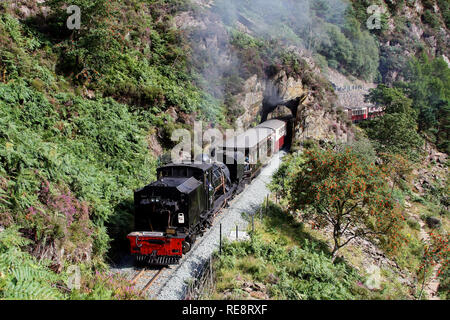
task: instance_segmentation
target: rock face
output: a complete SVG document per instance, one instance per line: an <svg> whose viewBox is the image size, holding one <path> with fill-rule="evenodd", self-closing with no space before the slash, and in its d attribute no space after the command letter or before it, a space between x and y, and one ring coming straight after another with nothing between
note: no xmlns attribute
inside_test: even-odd
<svg viewBox="0 0 450 320"><path fill-rule="evenodd" d="M236 103L245 111L242 115L236 119L236 125L245 129L259 123L263 117L265 111L263 107L264 100L273 97L274 101L279 100L280 104L269 113L267 119L279 117L291 116L298 119L301 123L296 133L296 139L299 140L309 138L317 140L347 142L353 138L353 133L348 129L347 124L342 121L336 114L325 109L317 102L303 85L301 79L296 79L287 76L285 72L282 70L272 78L261 80L256 75L252 77L245 82L244 89L242 93L236 96ZM281 105L283 101L291 101L302 97L306 95L306 99L299 106L297 114L293 114L293 111L285 106Z"/></svg>
<svg viewBox="0 0 450 320"><path fill-rule="evenodd" d="M246 129L252 125L258 118L261 114L261 110L262 104L264 97L265 88L266 84L262 81L255 75L245 82L243 92L236 96L236 103L244 110L244 114L237 118L235 123L237 127L241 128Z"/></svg>
<svg viewBox="0 0 450 320"><path fill-rule="evenodd" d="M417 44L423 44L427 49L427 54L434 57L443 56L449 56L450 45L450 36L447 29L441 25L439 28L434 29L429 25L422 21L426 9L424 0L410 0L395 13L392 13L389 19L389 30L380 44L380 48L383 55L387 56L396 63L389 66L382 74L385 81L392 83L398 80L402 80L399 74L402 65L408 58L413 56L420 52L420 46ZM435 4L431 10L433 14L437 17L441 15L439 7ZM404 22L395 21L397 17L404 17Z"/></svg>
<svg viewBox="0 0 450 320"><path fill-rule="evenodd" d="M148 144L151 154L157 157L161 156L163 153L163 149L158 140L155 134L149 134L148 137Z"/></svg>
<svg viewBox="0 0 450 320"><path fill-rule="evenodd" d="M306 89L303 86L302 82L286 75L285 71L282 70L271 79L260 79L255 75L250 78L245 82L243 92L236 96L236 102L238 105L244 112L241 116L236 119L236 126L246 129L262 118L264 112L263 107L264 99L275 100L274 105L276 105L277 101L281 103L287 101L299 98L307 93ZM289 115L296 116L286 107L280 106L277 110L277 115Z"/></svg>
<svg viewBox="0 0 450 320"><path fill-rule="evenodd" d="M305 124L304 128L297 132L297 139L303 140L304 139L310 139L326 141L343 142L349 142L353 137L352 132L348 130L345 124L339 121L336 115L330 114L326 111L320 108L316 107L306 109L304 114Z"/></svg>
<svg viewBox="0 0 450 320"><path fill-rule="evenodd" d="M239 281L238 283L239 283L241 287L243 292L245 292L248 298L252 299L263 300L267 300L270 298L267 293L267 289L265 285L261 283L248 281L242 281L244 282ZM225 295L230 291L225 291L224 293Z"/></svg>
<svg viewBox="0 0 450 320"><path fill-rule="evenodd" d="M296 137L300 139L307 137L329 141L349 140L347 125L344 120L339 120L332 108L323 106L301 79L288 75L286 71L282 70L269 78L256 75L251 76L245 80L239 93L233 96L234 103L233 108L240 111L240 115L233 119L229 119L238 130L245 130L260 123L263 119L290 116L297 120L297 124L302 123ZM230 39L227 29L223 24L220 18L201 10L179 13L173 21L176 27L185 31L193 42L192 47L205 63L205 69L200 71L207 83L209 91L216 96L220 96L224 94L223 88L216 84L231 69L241 65L230 43ZM303 49L295 47L289 49L307 62L312 73L321 73L320 69L315 66L314 61ZM204 9L208 9L213 1L199 0L195 3ZM241 26L242 32L253 33L247 27Z"/></svg>
<svg viewBox="0 0 450 320"><path fill-rule="evenodd" d="M419 167L413 170L413 173L416 178L413 181L413 186L415 187L415 191L422 195L423 195L432 188L438 187L439 188L443 188L448 175L448 167L445 165L448 160L448 156L446 154L438 152L435 146L431 144L427 143L425 149L427 155L424 159Z"/></svg>
<svg viewBox="0 0 450 320"><path fill-rule="evenodd" d="M10 3L10 8L15 10L19 17L23 19L26 19L33 16L41 15L45 18L49 12L49 8L45 6L39 6L45 2L45 0L17 0Z"/></svg>
<svg viewBox="0 0 450 320"><path fill-rule="evenodd" d="M376 88L376 84L363 81L358 79L351 81L346 77L335 70L330 68L327 73L326 77L333 85L337 94L339 103L344 107L355 109L353 108L370 107L374 105L365 101L365 96L369 93L370 89Z"/></svg>

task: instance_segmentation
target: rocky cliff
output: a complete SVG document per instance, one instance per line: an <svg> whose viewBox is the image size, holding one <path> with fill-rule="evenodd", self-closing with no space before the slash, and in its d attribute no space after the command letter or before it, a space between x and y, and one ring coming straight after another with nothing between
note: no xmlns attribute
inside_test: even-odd
<svg viewBox="0 0 450 320"><path fill-rule="evenodd" d="M388 83L392 83L397 80L402 80L401 70L408 59L423 50L431 57L437 57L442 56L447 62L450 55L450 37L445 14L443 4L447 1L415 0L398 3L395 8L390 11L388 16L386 30L380 33L380 49L382 58L380 69L384 81ZM388 12L388 1L385 1L385 12Z"/></svg>
<svg viewBox="0 0 450 320"><path fill-rule="evenodd" d="M297 119L299 126L297 133L297 139L303 139L307 137L319 140L334 141L347 141L353 137L351 126L346 117L338 114L339 101L329 82L315 63L310 53L299 47L292 47L288 48L307 64L308 70L307 79L296 77L282 69L270 76L252 75L243 82L238 93L232 96L233 108L240 110L240 114L231 120L236 127L245 129L259 123L261 119L277 117L291 116ZM185 31L195 43L196 54L208 62L202 71L205 78L211 83L219 81L221 77L238 64L236 55L231 46L229 31L218 17L207 11L212 1L196 1L200 9L195 11L187 11L179 13L174 20L176 27ZM243 24L239 24L239 30L252 35L252 31ZM292 102L298 100L298 104L292 107ZM213 90L223 91L222 86ZM285 105L288 101L292 101L289 107Z"/></svg>

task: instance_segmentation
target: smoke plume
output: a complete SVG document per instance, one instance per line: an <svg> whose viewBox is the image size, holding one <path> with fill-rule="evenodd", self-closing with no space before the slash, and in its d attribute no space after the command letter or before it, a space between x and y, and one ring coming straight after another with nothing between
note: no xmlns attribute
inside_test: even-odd
<svg viewBox="0 0 450 320"><path fill-rule="evenodd" d="M314 53L323 46L332 43L327 27L331 25L342 26L345 22L345 17L349 2L344 0L192 0L195 9L191 13L191 20L185 18L184 25L189 32L193 50L193 58L198 76L197 83L214 98L225 102L240 91L244 79L240 75L245 67L236 54L231 43L233 32L245 33L256 39L263 39L290 50ZM275 95L268 98L269 103L281 103ZM232 101L227 102L232 105Z"/></svg>

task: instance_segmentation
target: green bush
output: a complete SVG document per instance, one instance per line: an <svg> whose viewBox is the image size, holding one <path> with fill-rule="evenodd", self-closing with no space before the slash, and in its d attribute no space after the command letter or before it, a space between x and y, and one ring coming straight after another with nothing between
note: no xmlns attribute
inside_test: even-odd
<svg viewBox="0 0 450 320"><path fill-rule="evenodd" d="M0 83L0 174L11 185L6 202L0 202L0 210L13 213L14 220L19 223L25 221L30 208L38 208L43 205L40 196L43 183L48 181L51 187L56 190L69 190L76 199L88 203L90 219L96 226L101 227L117 214L116 207L125 201L131 201L133 189L143 185L152 178L155 162L148 153L145 136L149 124L143 122L138 115L130 112L127 106L118 103L111 99L87 100L62 94L57 97L56 106L52 105L44 96L22 83L17 82L6 85ZM104 245L97 250L100 255L108 249ZM33 228L45 228L38 224ZM103 238L99 233L95 239Z"/></svg>
<svg viewBox="0 0 450 320"><path fill-rule="evenodd" d="M426 10L425 10L421 18L423 22L428 24L433 28L437 28L440 26L440 22L435 13L428 9Z"/></svg>
<svg viewBox="0 0 450 320"><path fill-rule="evenodd" d="M56 274L49 269L50 263L47 261L40 263L28 253L22 251L21 247L28 245L31 241L22 237L15 227L0 232L0 299L16 299L20 300L27 299L61 299L64 295L54 287L55 283L62 280L62 277Z"/></svg>
<svg viewBox="0 0 450 320"><path fill-rule="evenodd" d="M89 267L83 264L78 265L80 273L80 288L71 288L69 285L73 279L74 273L69 271L68 266L62 269L60 273L55 273L53 262L45 259L37 259L24 250L31 242L20 233L17 227L12 227L0 232L0 299L33 300L73 299L77 300L88 299L118 299L122 300L131 299L143 299L142 295L133 289L130 282L118 275L114 275L103 272L92 273Z"/></svg>
<svg viewBox="0 0 450 320"><path fill-rule="evenodd" d="M333 264L330 258L323 253L316 252L314 245L306 241L299 247L288 249L283 244L282 240L271 243L264 242L259 235L255 234L250 242L228 244L224 246L222 254L216 264L217 271L219 276L229 268L237 268L243 274L248 274L257 281L263 281L269 275L265 271L269 265L275 269L275 277L279 279L277 283L268 285L268 291L271 298L292 300L305 299L353 299L358 297L355 287L361 279L353 272L348 270L344 264ZM236 263L230 263L233 259Z"/></svg>
<svg viewBox="0 0 450 320"><path fill-rule="evenodd" d="M421 228L419 223L415 220L409 219L407 221L408 226L415 230L420 231Z"/></svg>
<svg viewBox="0 0 450 320"><path fill-rule="evenodd" d="M444 0L438 0L437 2L439 7L441 11L442 16L447 27L448 28L450 28L450 5L448 1Z"/></svg>

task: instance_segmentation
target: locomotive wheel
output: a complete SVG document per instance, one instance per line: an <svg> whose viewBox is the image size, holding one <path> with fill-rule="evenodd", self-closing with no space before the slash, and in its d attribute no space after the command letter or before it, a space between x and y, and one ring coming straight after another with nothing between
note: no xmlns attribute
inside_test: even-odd
<svg viewBox="0 0 450 320"><path fill-rule="evenodd" d="M195 242L197 237L196 235L192 235L189 240L189 241L192 246Z"/></svg>
<svg viewBox="0 0 450 320"><path fill-rule="evenodd" d="M191 244L187 241L183 241L182 244L182 250L183 254L184 254L188 253L191 249Z"/></svg>

